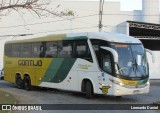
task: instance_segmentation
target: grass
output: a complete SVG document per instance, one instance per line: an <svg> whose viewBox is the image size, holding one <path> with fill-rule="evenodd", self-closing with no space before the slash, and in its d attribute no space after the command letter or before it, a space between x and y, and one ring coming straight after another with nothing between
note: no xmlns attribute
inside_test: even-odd
<svg viewBox="0 0 160 113"><path fill-rule="evenodd" d="M16 101L14 97L10 94L6 92L4 92L0 90L0 104L15 104L15 100ZM0 109L0 113L8 113L10 111L1 111Z"/></svg>

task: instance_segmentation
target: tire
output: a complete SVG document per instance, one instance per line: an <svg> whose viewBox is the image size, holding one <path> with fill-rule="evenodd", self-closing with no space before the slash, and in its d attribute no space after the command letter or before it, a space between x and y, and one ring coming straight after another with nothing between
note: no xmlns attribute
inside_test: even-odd
<svg viewBox="0 0 160 113"><path fill-rule="evenodd" d="M86 84L86 98L88 99L92 99L93 97L93 90L92 83L89 81L87 81Z"/></svg>
<svg viewBox="0 0 160 113"><path fill-rule="evenodd" d="M16 84L18 89L23 89L24 88L23 81L20 76L16 76Z"/></svg>
<svg viewBox="0 0 160 113"><path fill-rule="evenodd" d="M32 87L31 84L31 80L29 76L25 76L24 81L24 86L25 90L31 91Z"/></svg>

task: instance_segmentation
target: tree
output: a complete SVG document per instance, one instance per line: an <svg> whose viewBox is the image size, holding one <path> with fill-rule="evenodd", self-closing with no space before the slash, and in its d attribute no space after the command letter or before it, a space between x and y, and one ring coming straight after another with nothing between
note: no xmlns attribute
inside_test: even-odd
<svg viewBox="0 0 160 113"><path fill-rule="evenodd" d="M1 0L0 5L0 16L5 16L9 14L10 12L14 10L18 12L18 13L22 12L22 9L24 9L31 13L32 14L33 14L39 17L51 15L60 16L73 16L74 14L75 13L71 10L66 10L60 11L60 12L55 9L57 9L61 6L59 5L57 5L54 9L50 7L49 8L50 0Z"/></svg>

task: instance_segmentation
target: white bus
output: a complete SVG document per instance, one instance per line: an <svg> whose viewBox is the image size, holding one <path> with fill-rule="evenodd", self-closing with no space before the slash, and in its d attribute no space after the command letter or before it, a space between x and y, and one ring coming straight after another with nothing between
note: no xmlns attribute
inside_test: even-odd
<svg viewBox="0 0 160 113"><path fill-rule="evenodd" d="M55 88L63 90L75 91L82 92L86 93L86 98L92 98L94 94L98 94L118 96L140 94L144 94L149 92L149 69L147 60L146 55L146 51L143 46L141 42L137 39L126 35L109 33L101 32L89 32L87 33L74 33L57 35L53 35L25 40L10 41L5 44L4 63L4 79L9 82L17 84L17 88L25 88L26 90L30 90L32 86L37 86L51 88Z"/></svg>

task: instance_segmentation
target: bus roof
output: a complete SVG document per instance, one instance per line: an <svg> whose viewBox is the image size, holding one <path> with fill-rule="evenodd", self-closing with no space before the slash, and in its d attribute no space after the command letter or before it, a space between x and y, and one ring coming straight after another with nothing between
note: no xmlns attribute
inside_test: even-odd
<svg viewBox="0 0 160 113"><path fill-rule="evenodd" d="M84 32L80 33L76 33L60 34L55 34L41 37L29 39L23 40L18 40L5 42L8 43L15 43L30 42L34 42L47 41L51 41L66 40L71 40L86 39L96 39L105 40L111 42L129 43L141 43L140 40L133 37L127 35L114 33L102 32Z"/></svg>

